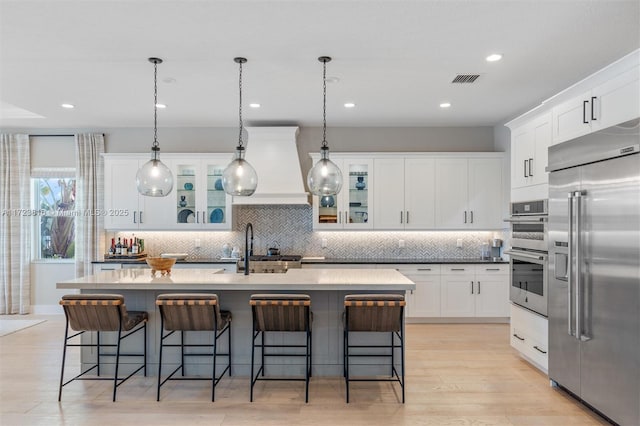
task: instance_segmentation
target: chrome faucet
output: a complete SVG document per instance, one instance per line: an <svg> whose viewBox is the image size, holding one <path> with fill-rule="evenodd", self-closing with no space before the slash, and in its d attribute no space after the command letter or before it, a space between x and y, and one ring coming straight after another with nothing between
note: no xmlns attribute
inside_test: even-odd
<svg viewBox="0 0 640 426"><path fill-rule="evenodd" d="M249 222L246 226L245 233L245 243L244 266L244 275L249 275L249 268L250 258L253 254L253 247L254 239L253 228L252 223ZM249 230L250 232L250 243L249 240Z"/></svg>

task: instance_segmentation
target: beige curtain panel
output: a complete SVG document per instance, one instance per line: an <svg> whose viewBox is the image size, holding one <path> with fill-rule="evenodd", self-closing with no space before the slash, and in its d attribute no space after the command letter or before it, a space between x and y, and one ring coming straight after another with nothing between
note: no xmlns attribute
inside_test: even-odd
<svg viewBox="0 0 640 426"><path fill-rule="evenodd" d="M0 134L0 289L1 293L0 304L0 314L26 314L30 312L30 276L31 234L32 217L24 213L30 210L30 153L29 136L25 134Z"/></svg>
<svg viewBox="0 0 640 426"><path fill-rule="evenodd" d="M76 209L80 212L99 212L103 211L104 175L104 162L102 154L104 153L104 136L100 134L75 134L76 154ZM76 232L75 255L76 277L81 277L92 273L92 267L91 262L100 258L103 253L104 242L102 233L104 218L98 214L78 214L76 218Z"/></svg>

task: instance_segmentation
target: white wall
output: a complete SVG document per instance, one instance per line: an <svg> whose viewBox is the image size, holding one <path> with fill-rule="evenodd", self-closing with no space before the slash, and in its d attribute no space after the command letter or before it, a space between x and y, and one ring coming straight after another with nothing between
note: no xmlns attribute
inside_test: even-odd
<svg viewBox="0 0 640 426"><path fill-rule="evenodd" d="M73 293L73 290L60 290L56 289L56 283L60 281L75 279L75 263L71 262L59 263L61 262L35 262L31 264L31 302L32 308L31 313L40 314L62 314L63 312L58 302L64 294Z"/></svg>

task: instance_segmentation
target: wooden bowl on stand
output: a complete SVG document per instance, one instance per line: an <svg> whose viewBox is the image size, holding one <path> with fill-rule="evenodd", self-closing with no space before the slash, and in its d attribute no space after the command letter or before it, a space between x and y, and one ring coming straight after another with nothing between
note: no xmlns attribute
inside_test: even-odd
<svg viewBox="0 0 640 426"><path fill-rule="evenodd" d="M150 257L147 257L146 262L151 268L151 272L152 276L156 276L155 275L158 270L162 276L171 274L171 269L177 260L174 258Z"/></svg>

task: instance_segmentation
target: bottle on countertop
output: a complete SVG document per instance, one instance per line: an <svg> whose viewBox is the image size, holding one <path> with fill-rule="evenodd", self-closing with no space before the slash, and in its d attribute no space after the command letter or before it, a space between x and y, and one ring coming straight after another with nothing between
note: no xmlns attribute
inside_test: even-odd
<svg viewBox="0 0 640 426"><path fill-rule="evenodd" d="M110 255L115 255L116 246L115 242L115 238L112 238L111 240L111 244L109 248L108 253Z"/></svg>
<svg viewBox="0 0 640 426"><path fill-rule="evenodd" d="M121 255L127 255L128 253L128 249L127 240L125 237L124 242L122 245L121 251Z"/></svg>
<svg viewBox="0 0 640 426"><path fill-rule="evenodd" d="M122 251L122 246L121 239L122 238L118 237L118 241L115 247L115 253L116 255L120 255Z"/></svg>
<svg viewBox="0 0 640 426"><path fill-rule="evenodd" d="M136 237L132 238L131 250L131 254L135 254L134 255L139 253L139 249L137 239Z"/></svg>

